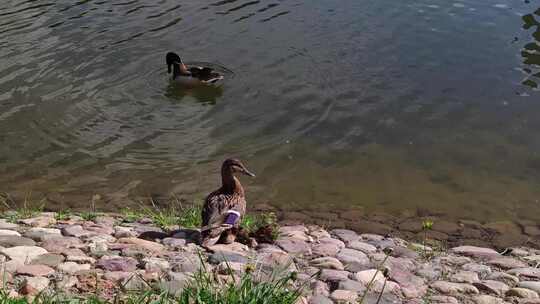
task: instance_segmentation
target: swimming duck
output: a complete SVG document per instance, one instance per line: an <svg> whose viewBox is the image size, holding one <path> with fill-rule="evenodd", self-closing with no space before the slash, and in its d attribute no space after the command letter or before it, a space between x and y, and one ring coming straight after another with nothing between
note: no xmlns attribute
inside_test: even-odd
<svg viewBox="0 0 540 304"><path fill-rule="evenodd" d="M166 62L169 75L172 71L172 80L181 84L186 85L192 86L202 84L213 84L218 82L224 78L221 74L208 67L192 66L186 66L181 59L179 55L173 52L168 52L166 55Z"/></svg>
<svg viewBox="0 0 540 304"><path fill-rule="evenodd" d="M218 189L207 196L203 207L202 216L202 224L201 235L203 247L211 246L219 242L228 244L234 242L236 238L236 234L242 217L245 213L246 209L246 203L244 190L239 180L234 174L241 173L255 178L255 174L251 173L238 159L228 159L223 162L221 169L222 186Z"/></svg>

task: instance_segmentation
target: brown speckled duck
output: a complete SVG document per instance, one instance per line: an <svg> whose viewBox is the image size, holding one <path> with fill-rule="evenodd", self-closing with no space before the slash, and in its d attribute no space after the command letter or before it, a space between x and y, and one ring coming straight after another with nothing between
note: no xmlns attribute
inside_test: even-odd
<svg viewBox="0 0 540 304"><path fill-rule="evenodd" d="M202 244L205 247L211 246L219 242L228 244L234 242L236 238L236 233L242 217L245 213L246 209L246 203L244 190L238 178L233 175L237 172L253 177L256 175L246 169L246 167L238 159L228 159L223 162L221 170L222 186L218 189L208 195L203 206L202 217L202 226L201 230Z"/></svg>

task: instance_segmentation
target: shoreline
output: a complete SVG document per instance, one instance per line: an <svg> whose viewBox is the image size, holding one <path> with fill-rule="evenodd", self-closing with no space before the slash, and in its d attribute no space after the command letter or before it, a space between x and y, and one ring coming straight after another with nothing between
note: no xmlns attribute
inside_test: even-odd
<svg viewBox="0 0 540 304"><path fill-rule="evenodd" d="M0 254L5 292L11 296L33 298L39 293L61 292L78 296L88 295L99 291L101 298L110 299L126 290L135 291L162 289L174 294L180 293L192 276L201 266L225 281L240 276L251 267L262 270L287 265L284 272L295 272L296 283L305 286L297 303L327 304L332 303L357 303L364 296L363 303L539 303L540 281L540 251L529 247L516 247L501 253L490 248L469 246L445 247L428 233L438 224L435 220L430 228L424 223L424 238L421 243L408 241L398 237L352 231L345 229L327 229L308 224L294 225L281 221L277 238L273 244L261 243L254 249L239 243L214 245L209 253L195 244L197 230L174 227L169 231L165 231L149 218L128 219L118 214L107 213L71 215L44 212L25 219L15 219L16 224L4 219L0 220Z"/></svg>

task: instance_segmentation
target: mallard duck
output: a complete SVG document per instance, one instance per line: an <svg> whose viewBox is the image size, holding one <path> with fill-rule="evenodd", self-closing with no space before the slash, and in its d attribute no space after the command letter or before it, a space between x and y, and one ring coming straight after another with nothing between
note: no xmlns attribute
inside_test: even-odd
<svg viewBox="0 0 540 304"><path fill-rule="evenodd" d="M215 71L211 67L189 66L189 67L184 64L179 55L173 52L168 52L166 55L166 62L169 75L172 71L172 80L181 84L191 86L202 84L212 84L216 83L224 78L221 74Z"/></svg>
<svg viewBox="0 0 540 304"><path fill-rule="evenodd" d="M233 175L236 173L241 173L255 178L255 174L251 173L238 159L228 159L223 162L221 169L222 186L208 195L205 200L202 213L202 226L201 231L202 245L205 247L211 246L219 242L228 244L234 242L236 238L236 234L242 217L245 213L246 209L246 203L244 190L238 178Z"/></svg>

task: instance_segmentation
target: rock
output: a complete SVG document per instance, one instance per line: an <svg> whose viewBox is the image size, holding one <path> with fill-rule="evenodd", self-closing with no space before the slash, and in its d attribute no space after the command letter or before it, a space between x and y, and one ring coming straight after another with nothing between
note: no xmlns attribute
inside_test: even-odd
<svg viewBox="0 0 540 304"><path fill-rule="evenodd" d="M487 295L481 295L473 297L473 301L477 304L502 304L507 303L502 300L502 299Z"/></svg>
<svg viewBox="0 0 540 304"><path fill-rule="evenodd" d="M0 219L0 229L14 230L18 228L18 225L13 223L7 222L7 220L5 219Z"/></svg>
<svg viewBox="0 0 540 304"><path fill-rule="evenodd" d="M327 297L329 296L329 289L328 284L319 280L316 280L310 284L312 285L310 286L314 296L319 295L321 295Z"/></svg>
<svg viewBox="0 0 540 304"><path fill-rule="evenodd" d="M137 237L139 234L131 227L116 226L115 228L114 226L115 231L114 233L114 237L119 238L130 238Z"/></svg>
<svg viewBox="0 0 540 304"><path fill-rule="evenodd" d="M36 217L27 219L22 219L17 222L20 223L30 226L35 227L46 227L50 225L56 224L56 221L54 217L44 216L40 216Z"/></svg>
<svg viewBox="0 0 540 304"><path fill-rule="evenodd" d="M465 283L472 284L478 282L480 282L480 280L477 273L476 272L468 271L460 271L450 276L450 280L451 282L460 283Z"/></svg>
<svg viewBox="0 0 540 304"><path fill-rule="evenodd" d="M22 236L17 231L11 230L0 229L0 237L5 236L20 236L18 237Z"/></svg>
<svg viewBox="0 0 540 304"><path fill-rule="evenodd" d="M443 269L441 265L424 264L420 266L419 266L417 270L416 269L416 274L430 281L433 281L438 279L442 276Z"/></svg>
<svg viewBox="0 0 540 304"><path fill-rule="evenodd" d="M353 241L348 243L347 247L353 249L361 251L367 254L376 252L376 247L370 244L364 242L358 241Z"/></svg>
<svg viewBox="0 0 540 304"><path fill-rule="evenodd" d="M514 286L519 283L519 278L515 276L502 272L495 272L491 274L489 274L486 278L486 279L500 281L510 286Z"/></svg>
<svg viewBox="0 0 540 304"><path fill-rule="evenodd" d="M47 288L50 282L50 280L44 277L28 277L22 282L21 287L19 290L20 293L24 295L36 295Z"/></svg>
<svg viewBox="0 0 540 304"><path fill-rule="evenodd" d="M360 251L348 248L343 248L335 257L341 262L342 262L346 270L353 272L361 271L370 268L371 264L370 260L366 254Z"/></svg>
<svg viewBox="0 0 540 304"><path fill-rule="evenodd" d="M1 271L5 271L9 273L15 274L17 268L22 266L25 263L18 260L11 260L7 262L5 262L3 263L2 268L0 268Z"/></svg>
<svg viewBox="0 0 540 304"><path fill-rule="evenodd" d="M263 252L259 251L258 257L256 263L258 268L263 270L268 273L273 272L277 270L286 271L297 271L296 266L292 257L288 254L284 252L279 251L271 252Z"/></svg>
<svg viewBox="0 0 540 304"><path fill-rule="evenodd" d="M309 234L310 235L317 240L321 239L330 238L331 238L331 235L327 231L323 229L318 226L310 226L309 228L308 226Z"/></svg>
<svg viewBox="0 0 540 304"><path fill-rule="evenodd" d="M538 293L532 290L524 288L511 288L511 289L507 291L505 295L508 297L513 297L531 299L539 298Z"/></svg>
<svg viewBox="0 0 540 304"><path fill-rule="evenodd" d="M421 298L425 295L427 291L427 287L423 279L405 270L397 268L395 268L390 271L389 279L399 284L399 285L404 296L409 299Z"/></svg>
<svg viewBox="0 0 540 304"><path fill-rule="evenodd" d="M107 280L115 282L119 282L123 281L128 278L134 275L133 274L132 272L117 271L114 271L110 272L105 272L103 276L104 279Z"/></svg>
<svg viewBox="0 0 540 304"><path fill-rule="evenodd" d="M96 233L86 230L80 225L71 225L63 227L61 231L64 236L69 236L78 238L87 237L91 236L96 234Z"/></svg>
<svg viewBox="0 0 540 304"><path fill-rule="evenodd" d="M345 244L341 241L337 239L330 238L326 238L319 240L319 243L312 245L312 254L315 256L335 256L341 249L345 248Z"/></svg>
<svg viewBox="0 0 540 304"><path fill-rule="evenodd" d="M294 254L297 255L311 255L311 249L308 243L305 241L295 238L289 238L285 239L279 239L276 241L276 245L277 245L281 248L288 253Z"/></svg>
<svg viewBox="0 0 540 304"><path fill-rule="evenodd" d="M85 247L83 243L80 239L73 237L59 237L57 238L47 239L41 243L41 247L52 253L62 253L65 249L70 248L80 248Z"/></svg>
<svg viewBox="0 0 540 304"><path fill-rule="evenodd" d="M354 280L346 279L348 280L340 281L338 285L338 289L354 291L358 293L362 293L366 291L366 286L362 283Z"/></svg>
<svg viewBox="0 0 540 304"><path fill-rule="evenodd" d="M476 288L487 293L490 293L499 296L504 296L504 295L510 288L505 284L501 282L492 280L484 280L486 281L478 282L473 284Z"/></svg>
<svg viewBox="0 0 540 304"><path fill-rule="evenodd" d="M68 261L77 262L82 262L95 263L95 259L86 255L82 250L74 248L75 249L66 249L61 252L62 254L66 256L66 260Z"/></svg>
<svg viewBox="0 0 540 304"><path fill-rule="evenodd" d="M353 230L365 233L373 233L381 235L385 235L390 234L393 230L391 226L384 224L376 222L370 221L360 221L358 222L347 222L346 225L347 228Z"/></svg>
<svg viewBox="0 0 540 304"><path fill-rule="evenodd" d="M138 238L146 240L155 242L159 240L161 240L170 236L169 234L164 232L151 231L147 231L142 233L138 236Z"/></svg>
<svg viewBox="0 0 540 304"><path fill-rule="evenodd" d="M487 264L498 267L503 269L524 268L528 267L528 265L527 264L516 259L511 257L501 257L493 259L492 259L487 262Z"/></svg>
<svg viewBox="0 0 540 304"><path fill-rule="evenodd" d="M478 294L479 292L477 288L472 285L464 283L454 283L443 281L437 281L430 285L434 289L445 295L451 295L474 294Z"/></svg>
<svg viewBox="0 0 540 304"><path fill-rule="evenodd" d="M540 293L540 282L538 281L524 281L517 284L517 287L522 288L526 288L534 291L538 293Z"/></svg>
<svg viewBox="0 0 540 304"><path fill-rule="evenodd" d="M350 303L355 302L358 297L357 293L355 291L345 290L339 290L339 289L334 291L330 294L330 298L339 303L340 302L348 302Z"/></svg>
<svg viewBox="0 0 540 304"><path fill-rule="evenodd" d="M62 232L58 229L48 228L31 228L24 234L26 238L27 237L30 238L36 241L43 241L48 238L60 237Z"/></svg>
<svg viewBox="0 0 540 304"><path fill-rule="evenodd" d="M23 237L12 235L14 236L0 236L0 246L3 247L10 248L8 247L25 246L35 246L36 242L31 239Z"/></svg>
<svg viewBox="0 0 540 304"><path fill-rule="evenodd" d="M344 266L343 265L340 261L335 258L331 257L319 257L321 258L317 258L310 261L310 264L315 267L339 270L344 270Z"/></svg>
<svg viewBox="0 0 540 304"><path fill-rule="evenodd" d="M434 295L429 298L428 303L448 304L459 304L458 300L457 299L453 297L447 296Z"/></svg>
<svg viewBox="0 0 540 304"><path fill-rule="evenodd" d="M454 253L472 257L479 258L486 258L484 259L500 257L500 254L496 251L492 249L473 246L462 246L458 247L455 247L449 250Z"/></svg>
<svg viewBox="0 0 540 304"><path fill-rule="evenodd" d="M348 279L350 273L346 271L342 271L329 269L322 269L319 276L319 279L325 282L336 282L343 281Z"/></svg>
<svg viewBox="0 0 540 304"><path fill-rule="evenodd" d="M131 272L136 270L138 262L134 259L129 257L103 257L97 262L96 267L103 269L107 271L116 271Z"/></svg>
<svg viewBox="0 0 540 304"><path fill-rule="evenodd" d="M433 230L436 231L451 235L452 234L456 234L463 228L454 222L451 222L443 220L438 220L436 221L435 221L432 227Z"/></svg>
<svg viewBox="0 0 540 304"><path fill-rule="evenodd" d="M185 246L186 245L186 241L185 239L169 238L164 238L162 241L162 243L166 246L174 248L181 248Z"/></svg>
<svg viewBox="0 0 540 304"><path fill-rule="evenodd" d="M1 250L0 252L8 257L12 260L17 261L24 263L30 262L36 257L42 254L48 253L46 252L48 251L40 247L34 246L15 246L17 247L6 248Z"/></svg>
<svg viewBox="0 0 540 304"><path fill-rule="evenodd" d="M540 269L536 268L528 267L524 268L519 268L508 270L507 273L510 274L520 277L529 278L540 279Z"/></svg>
<svg viewBox="0 0 540 304"><path fill-rule="evenodd" d="M150 258L152 257L143 259L143 262L147 271L154 272L165 272L169 270L170 269L170 265L168 261L160 258Z"/></svg>
<svg viewBox="0 0 540 304"><path fill-rule="evenodd" d="M335 229L330 232L330 233L338 238L346 244L348 244L352 242L357 241L361 238L360 237L355 231L343 229Z"/></svg>
<svg viewBox="0 0 540 304"><path fill-rule="evenodd" d="M245 270L246 264L241 263L229 262L221 262L216 268L219 274L226 275L238 274L239 275L243 274Z"/></svg>
<svg viewBox="0 0 540 304"><path fill-rule="evenodd" d="M79 272L88 270L92 269L90 264L78 264L74 262L66 262L58 265L57 269L62 272L64 273L71 274L75 274Z"/></svg>
<svg viewBox="0 0 540 304"><path fill-rule="evenodd" d="M392 249L394 250L391 252L391 256L396 257L406 258L411 259L418 259L419 255L414 251L410 249L405 247L398 246Z"/></svg>
<svg viewBox="0 0 540 304"><path fill-rule="evenodd" d="M43 265L21 265L16 269L16 273L20 275L37 276L35 277L42 276L48 276L54 273L56 271L50 267Z"/></svg>
<svg viewBox="0 0 540 304"><path fill-rule="evenodd" d="M218 264L225 261L232 262L248 263L248 259L243 255L237 254L238 253L227 252L223 252L219 251L209 255L208 259L209 263L214 264Z"/></svg>
<svg viewBox="0 0 540 304"><path fill-rule="evenodd" d="M525 234L532 236L540 236L540 230L537 226L533 226L531 225L529 226L525 226L523 229Z"/></svg>
<svg viewBox="0 0 540 304"><path fill-rule="evenodd" d="M443 264L450 265L455 265L460 266L471 262L471 259L467 257L457 256L442 256L444 257L437 258L435 259L436 263L437 261Z"/></svg>
<svg viewBox="0 0 540 304"><path fill-rule="evenodd" d="M149 289L149 285L147 283L141 276L132 274L132 275L124 279L121 283L121 284L126 290L133 291L141 291Z"/></svg>
<svg viewBox="0 0 540 304"><path fill-rule="evenodd" d="M383 274L379 271L375 269L369 269L371 270L366 270L358 272L353 275L355 280L356 280L364 284L364 285L368 285L373 279L374 283L376 281L381 281L385 280Z"/></svg>
<svg viewBox="0 0 540 304"><path fill-rule="evenodd" d="M315 295L308 300L309 304L333 304L332 300L331 300L327 297L323 295Z"/></svg>
<svg viewBox="0 0 540 304"><path fill-rule="evenodd" d="M79 282L77 278L73 276L63 276L61 280L56 282L56 286L57 290L68 290L73 287L77 285Z"/></svg>
<svg viewBox="0 0 540 304"><path fill-rule="evenodd" d="M462 265L462 268L463 270L475 272L482 276L486 276L492 272L490 267L489 266L473 263L470 263Z"/></svg>
<svg viewBox="0 0 540 304"><path fill-rule="evenodd" d="M173 271L188 273L194 273L198 271L202 266L202 262L199 256L194 254L186 253L170 256L169 263ZM209 263L218 264L224 261L229 261L222 255L216 253L213 258L209 258ZM237 258L232 258L231 261L245 261L247 264L247 260L244 256L236 255ZM230 259L232 256L229 256Z"/></svg>
<svg viewBox="0 0 540 304"><path fill-rule="evenodd" d="M120 243L129 244L133 244L138 246L142 248L153 252L158 253L165 251L165 247L161 244L149 241L136 238L122 238L117 241Z"/></svg>

